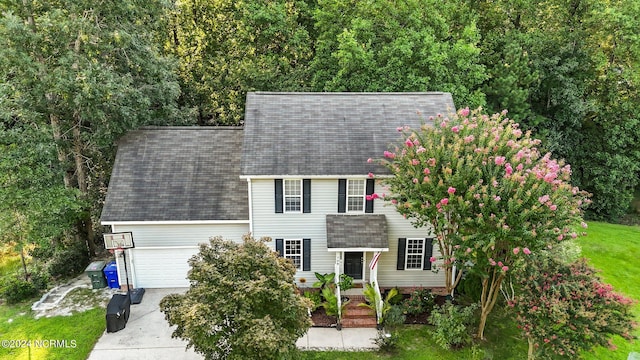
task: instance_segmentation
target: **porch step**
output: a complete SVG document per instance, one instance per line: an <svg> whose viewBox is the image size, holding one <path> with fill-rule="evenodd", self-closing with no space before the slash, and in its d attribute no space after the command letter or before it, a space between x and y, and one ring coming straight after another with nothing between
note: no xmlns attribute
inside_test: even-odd
<svg viewBox="0 0 640 360"><path fill-rule="evenodd" d="M364 297L357 300L350 296L351 302L345 307L345 312L341 321L344 328L375 328L377 324L376 316L374 315L372 310L368 308L358 306L358 304L364 302Z"/></svg>

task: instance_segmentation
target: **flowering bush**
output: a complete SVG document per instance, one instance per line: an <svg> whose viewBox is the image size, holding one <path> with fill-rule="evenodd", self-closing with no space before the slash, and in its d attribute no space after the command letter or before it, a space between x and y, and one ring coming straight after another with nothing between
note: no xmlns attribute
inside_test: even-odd
<svg viewBox="0 0 640 360"><path fill-rule="evenodd" d="M528 269L526 276L521 277L516 295L507 304L515 310L517 324L529 342L529 359L533 359L537 353L545 358L551 353L568 358L576 358L579 351L598 345L608 345L608 336L616 334L629 338L633 323L633 315L629 312L633 301L613 292L611 285L602 283L592 268L591 269L583 259L568 265L552 260L543 260Z"/></svg>
<svg viewBox="0 0 640 360"><path fill-rule="evenodd" d="M409 298L405 299L402 304L402 307L405 314L416 315L431 311L435 304L435 297L430 289L419 288L414 290L411 294Z"/></svg>
<svg viewBox="0 0 640 360"><path fill-rule="evenodd" d="M581 222L582 206L589 202L585 194L569 183L571 171L569 166L552 158L550 154L542 155L537 148L540 142L520 130L518 125L505 117L506 112L489 116L478 111L463 109L450 118L439 116L432 118L418 129L403 127L397 128L403 137L401 144L385 152L382 162L395 176L386 180L387 189L384 198L396 207L397 211L412 221L415 226L431 225L434 230L442 257L440 262L445 271L445 285L449 294L459 282L462 271L454 279L452 270L454 266L479 275L482 280L481 315L477 336L482 338L486 319L498 298L500 285L506 274L515 271L528 262L527 257L564 239L577 237L572 227Z"/></svg>

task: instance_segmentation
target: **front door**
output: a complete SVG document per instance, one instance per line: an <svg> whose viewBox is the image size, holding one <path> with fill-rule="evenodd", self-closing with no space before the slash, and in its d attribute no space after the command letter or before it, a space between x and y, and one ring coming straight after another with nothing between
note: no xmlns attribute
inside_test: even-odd
<svg viewBox="0 0 640 360"><path fill-rule="evenodd" d="M344 259L344 273L349 276L356 280L362 280L363 276L363 252L346 252Z"/></svg>

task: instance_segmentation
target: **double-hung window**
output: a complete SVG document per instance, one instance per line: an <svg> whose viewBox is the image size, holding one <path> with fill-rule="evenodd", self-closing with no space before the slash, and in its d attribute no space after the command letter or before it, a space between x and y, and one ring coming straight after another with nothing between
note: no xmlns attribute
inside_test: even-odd
<svg viewBox="0 0 640 360"><path fill-rule="evenodd" d="M296 180L284 179L284 208L285 212L302 212L302 180Z"/></svg>
<svg viewBox="0 0 640 360"><path fill-rule="evenodd" d="M302 260L303 254L302 247L303 249L302 239L284 239L284 257L288 259L292 260L293 263L297 270L302 270Z"/></svg>
<svg viewBox="0 0 640 360"><path fill-rule="evenodd" d="M347 179L347 212L363 212L365 204L365 179Z"/></svg>
<svg viewBox="0 0 640 360"><path fill-rule="evenodd" d="M423 261L425 261L424 255L425 247L425 238L409 238L406 240L405 265L405 269L410 270L422 270L424 265Z"/></svg>

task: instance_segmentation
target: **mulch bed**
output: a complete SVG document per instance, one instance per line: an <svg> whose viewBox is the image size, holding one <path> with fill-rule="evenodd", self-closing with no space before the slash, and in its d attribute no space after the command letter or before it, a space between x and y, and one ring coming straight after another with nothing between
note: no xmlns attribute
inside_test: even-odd
<svg viewBox="0 0 640 360"><path fill-rule="evenodd" d="M313 327L331 327L336 325L336 317L327 315L323 307L319 307L311 314L311 318L313 323Z"/></svg>

